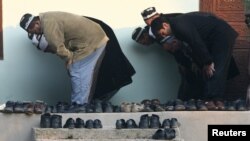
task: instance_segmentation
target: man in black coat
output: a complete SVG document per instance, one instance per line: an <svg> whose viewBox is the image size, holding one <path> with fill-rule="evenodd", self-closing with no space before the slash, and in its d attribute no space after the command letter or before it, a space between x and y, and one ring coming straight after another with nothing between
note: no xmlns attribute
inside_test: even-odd
<svg viewBox="0 0 250 141"><path fill-rule="evenodd" d="M160 40L169 36L175 36L179 40L186 43L190 46L192 51L191 56L193 60L198 66L202 71L204 78L204 84L203 98L209 100L217 99L221 99L224 92L227 78L228 70L232 55L232 50L236 39L238 34L229 24L221 19L210 14L191 14L187 13L174 17L169 18L165 18L159 17L153 20L151 27L152 31L156 38Z"/></svg>

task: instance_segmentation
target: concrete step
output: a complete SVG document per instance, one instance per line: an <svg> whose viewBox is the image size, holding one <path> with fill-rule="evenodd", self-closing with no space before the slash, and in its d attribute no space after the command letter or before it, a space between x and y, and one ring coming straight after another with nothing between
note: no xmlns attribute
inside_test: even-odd
<svg viewBox="0 0 250 141"><path fill-rule="evenodd" d="M213 124L217 124L224 125L228 124L239 125L250 125L250 111L166 111L164 112L137 113L95 113L63 114L59 114L63 117L62 121L63 125L69 117L76 119L78 117L82 118L85 121L89 119L95 119L97 118L101 120L103 125L103 129L101 130L108 129L115 129L115 123L117 119L123 119L127 120L131 118L135 120L138 124L141 114L156 114L160 116L161 121L166 118L177 118L181 125L179 128L180 129L181 137L186 141L207 141L207 137L208 137L207 133L208 125ZM29 116L24 114L10 114L0 113L0 131L1 135L0 140L3 141L34 141L32 132L32 128L39 128L40 118L41 115L35 114Z"/></svg>
<svg viewBox="0 0 250 141"><path fill-rule="evenodd" d="M49 139L39 139L36 141L156 141L156 140L150 139L55 139L57 140ZM170 140L173 141L185 141L183 140ZM158 141L169 141L167 140L157 140Z"/></svg>
<svg viewBox="0 0 250 141"><path fill-rule="evenodd" d="M53 140L63 139L64 140L72 140L82 139L87 140L85 139L92 140L105 140L103 139L110 140L133 140L137 139L144 140L152 140L152 135L158 130L156 129L87 129L83 128L79 129L71 129L59 128L55 129L49 128L34 128L33 131L34 137L36 141L44 140L48 139ZM172 140L177 141L183 141L180 136L180 132L179 128L173 128L176 132L176 137Z"/></svg>

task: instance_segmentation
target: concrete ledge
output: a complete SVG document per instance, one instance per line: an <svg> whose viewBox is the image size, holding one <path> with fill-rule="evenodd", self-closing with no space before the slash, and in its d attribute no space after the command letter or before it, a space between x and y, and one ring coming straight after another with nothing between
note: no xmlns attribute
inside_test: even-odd
<svg viewBox="0 0 250 141"><path fill-rule="evenodd" d="M52 139L56 140L61 139L71 139L69 140L76 139L94 139L101 140L105 139L116 140L133 139L131 140L138 139L144 139L142 140L152 139L153 134L155 133L157 129L83 129L85 128L77 129L65 129L61 128L57 129L47 128L34 128L33 131L36 141L43 139ZM178 141L182 141L182 139L180 139L180 131L178 128L174 128L176 132L176 138L172 140Z"/></svg>
<svg viewBox="0 0 250 141"><path fill-rule="evenodd" d="M181 137L186 141L207 141L207 126L210 124L221 124L250 125L250 111L166 111L164 112L137 113L89 113L83 114L85 113L79 114L59 114L63 116L62 123L64 124L69 117L75 118L79 117L85 120L91 119L95 119L97 118L101 120L103 125L103 129L114 129L116 120L122 118L126 120L132 118L138 123L141 115L144 114L156 114L160 116L161 121L166 118L171 118L176 117L181 124L180 129ZM1 135L0 140L3 141L34 141L34 138L32 136L32 128L39 128L40 119L40 115L34 115L28 116L24 114L8 114L0 113L0 131Z"/></svg>
<svg viewBox="0 0 250 141"><path fill-rule="evenodd" d="M55 139L57 140L49 139L40 139L36 141L156 141L156 140L150 139ZM173 141L185 141L183 140L170 140ZM167 140L157 140L158 141L169 141Z"/></svg>

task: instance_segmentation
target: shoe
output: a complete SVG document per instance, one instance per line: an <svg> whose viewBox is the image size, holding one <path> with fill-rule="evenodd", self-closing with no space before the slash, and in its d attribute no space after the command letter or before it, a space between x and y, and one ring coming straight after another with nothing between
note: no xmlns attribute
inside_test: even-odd
<svg viewBox="0 0 250 141"><path fill-rule="evenodd" d="M154 112L154 111L151 107L150 105L144 105L144 108L140 111L143 112Z"/></svg>
<svg viewBox="0 0 250 141"><path fill-rule="evenodd" d="M102 104L103 112L106 113L112 113L113 111L113 104L112 106L111 102L103 102Z"/></svg>
<svg viewBox="0 0 250 141"><path fill-rule="evenodd" d="M151 100L147 99L143 99L145 100L141 101L141 104L146 105L151 105Z"/></svg>
<svg viewBox="0 0 250 141"><path fill-rule="evenodd" d="M34 106L33 102L30 102L26 101L28 102L23 102L24 108L24 113L28 114L29 115L34 113Z"/></svg>
<svg viewBox="0 0 250 141"><path fill-rule="evenodd" d="M246 102L244 100L240 99L239 99L235 101L236 103L236 110L239 111L246 111L247 110L246 106Z"/></svg>
<svg viewBox="0 0 250 141"><path fill-rule="evenodd" d="M40 120L40 127L43 128L51 128L51 115L48 113L44 113L46 114L42 114Z"/></svg>
<svg viewBox="0 0 250 141"><path fill-rule="evenodd" d="M235 101L226 101L225 104L225 110L230 111L236 111L236 105Z"/></svg>
<svg viewBox="0 0 250 141"><path fill-rule="evenodd" d="M196 104L197 110L202 111L207 111L208 110L206 106L204 101L199 99L199 100L196 101Z"/></svg>
<svg viewBox="0 0 250 141"><path fill-rule="evenodd" d="M124 119L118 119L120 120L116 120L116 129L122 129L126 128L126 123Z"/></svg>
<svg viewBox="0 0 250 141"><path fill-rule="evenodd" d="M139 128L145 129L143 128L149 128L150 120L149 121L150 116L149 118L148 114L145 114L141 116L140 119L139 124Z"/></svg>
<svg viewBox="0 0 250 141"><path fill-rule="evenodd" d="M142 104L136 103L132 103L131 108L131 112L139 112L143 110L144 109L144 105Z"/></svg>
<svg viewBox="0 0 250 141"><path fill-rule="evenodd" d="M91 129L94 128L94 124L93 120L90 119L86 121L85 128Z"/></svg>
<svg viewBox="0 0 250 141"><path fill-rule="evenodd" d="M39 114L40 114L44 113L46 106L44 102L42 101L37 100L34 105L34 113Z"/></svg>
<svg viewBox="0 0 250 141"><path fill-rule="evenodd" d="M225 110L225 105L223 101L217 100L216 99L215 104L217 108L217 110L221 110L221 111Z"/></svg>
<svg viewBox="0 0 250 141"><path fill-rule="evenodd" d="M152 138L158 140L165 140L165 131L161 129L159 129L153 134Z"/></svg>
<svg viewBox="0 0 250 141"><path fill-rule="evenodd" d="M165 135L165 139L167 140L171 140L175 138L176 137L176 133L174 129L170 128L166 128L164 129Z"/></svg>
<svg viewBox="0 0 250 141"><path fill-rule="evenodd" d="M23 102L17 101L17 103L16 101L13 109L14 111L12 112L17 113L23 113L24 111L24 106Z"/></svg>
<svg viewBox="0 0 250 141"><path fill-rule="evenodd" d="M95 111L95 106L90 103L87 103L86 105L85 103L86 113L94 113Z"/></svg>
<svg viewBox="0 0 250 141"><path fill-rule="evenodd" d="M7 101L4 108L3 112L8 113L13 113L14 111L15 102L11 101Z"/></svg>
<svg viewBox="0 0 250 141"><path fill-rule="evenodd" d="M116 105L114 106L113 107L113 112L117 113L121 112L121 107L117 105Z"/></svg>
<svg viewBox="0 0 250 141"><path fill-rule="evenodd" d="M64 103L62 102L58 102L56 105L57 114L58 113L64 113L65 112Z"/></svg>
<svg viewBox="0 0 250 141"><path fill-rule="evenodd" d="M137 128L138 127L136 123L133 119L130 119L126 121L126 128L130 129L131 128Z"/></svg>
<svg viewBox="0 0 250 141"><path fill-rule="evenodd" d="M158 112L165 111L165 110L164 106L159 105L155 105L154 111Z"/></svg>
<svg viewBox="0 0 250 141"><path fill-rule="evenodd" d="M186 107L184 105L183 101L179 99L176 99L174 102L174 110L177 111L182 111L186 109Z"/></svg>
<svg viewBox="0 0 250 141"><path fill-rule="evenodd" d="M175 101L171 100L169 101L164 105L164 109L167 111L174 111L175 107L174 109L174 102Z"/></svg>
<svg viewBox="0 0 250 141"><path fill-rule="evenodd" d="M205 104L208 110L217 110L218 109L213 101L208 101L206 102L205 103Z"/></svg>
<svg viewBox="0 0 250 141"><path fill-rule="evenodd" d="M177 128L181 125L180 124L177 119L178 118L171 118L170 123L170 128Z"/></svg>
<svg viewBox="0 0 250 141"><path fill-rule="evenodd" d="M99 119L95 119L93 122L93 127L96 128L102 128L103 127L101 121Z"/></svg>
<svg viewBox="0 0 250 141"><path fill-rule="evenodd" d="M171 126L171 120L169 119L164 119L162 123L162 128L170 128Z"/></svg>
<svg viewBox="0 0 250 141"><path fill-rule="evenodd" d="M197 110L196 103L195 99L191 99L187 101L185 105L186 109L186 110L193 111Z"/></svg>
<svg viewBox="0 0 250 141"><path fill-rule="evenodd" d="M151 101L151 105L160 105L160 100L158 99L152 99Z"/></svg>
<svg viewBox="0 0 250 141"><path fill-rule="evenodd" d="M97 113L102 113L103 112L102 105L101 101L95 101L94 104L94 112Z"/></svg>
<svg viewBox="0 0 250 141"><path fill-rule="evenodd" d="M75 122L73 118L68 118L66 121L66 122L63 127L64 128L74 129L75 127Z"/></svg>
<svg viewBox="0 0 250 141"><path fill-rule="evenodd" d="M80 118L76 118L75 127L76 128L84 128L84 120Z"/></svg>
<svg viewBox="0 0 250 141"><path fill-rule="evenodd" d="M148 127L153 128L160 128L161 126L160 119L158 115L152 114L152 116L150 118L150 126Z"/></svg>
<svg viewBox="0 0 250 141"><path fill-rule="evenodd" d="M123 102L121 105L121 112L131 112L131 107L133 106L129 103Z"/></svg>
<svg viewBox="0 0 250 141"><path fill-rule="evenodd" d="M57 114L51 116L51 128L62 128L62 116L60 115L55 115Z"/></svg>

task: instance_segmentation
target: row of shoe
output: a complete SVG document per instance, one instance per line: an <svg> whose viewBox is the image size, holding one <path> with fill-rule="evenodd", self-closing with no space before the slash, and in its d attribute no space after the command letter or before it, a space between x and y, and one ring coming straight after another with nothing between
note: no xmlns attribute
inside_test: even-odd
<svg viewBox="0 0 250 141"><path fill-rule="evenodd" d="M85 124L84 121L84 120L80 118L76 118L76 120L75 120L72 118L68 118L66 121L66 122L63 127L64 128L74 129L75 128L85 128L90 129L95 128L95 129L104 127L102 126L102 122L98 119L93 120L91 119L87 120Z"/></svg>
<svg viewBox="0 0 250 141"><path fill-rule="evenodd" d="M159 100L155 99L151 100L147 100L147 99L141 102L142 105L144 105L144 109L139 111L149 112L156 111L185 111L183 110L191 111L200 110L198 111L216 110L235 111L241 111L250 110L250 107L247 106L245 100L239 99L238 99L234 101L222 100L206 101L198 99L199 100L191 99L187 101L183 101L180 99L171 100L165 103L166 104L161 104Z"/></svg>
<svg viewBox="0 0 250 141"><path fill-rule="evenodd" d="M59 102L54 106L47 106L45 112L46 113L109 113L118 111L116 107L111 104L111 102L103 101L92 101L94 102L83 104L79 104L75 103L69 104L66 102Z"/></svg>
<svg viewBox="0 0 250 141"><path fill-rule="evenodd" d="M8 101L5 103L5 107L4 107L2 112L7 113L19 113L34 114L32 113L40 114L44 112L46 105L47 104L42 101L38 100L34 102L30 101Z"/></svg>
<svg viewBox="0 0 250 141"><path fill-rule="evenodd" d="M116 129L136 128L146 129L147 128L176 128L180 126L180 124L176 118L166 119L165 118L161 124L160 119L159 115L153 114L150 116L147 114L143 114L145 115L141 115L140 119L139 124L136 123L134 119L128 119L126 122L124 119L120 119L116 120Z"/></svg>
<svg viewBox="0 0 250 141"><path fill-rule="evenodd" d="M40 123L40 127L43 128L67 128L71 129L76 128L86 128L90 129L95 128L102 128L102 124L100 120L98 119L92 120L90 119L85 122L87 123L84 123L84 120L80 118L76 118L76 120L75 120L72 118L68 118L63 126L62 125L62 116L57 114L54 114L46 113L41 115Z"/></svg>
<svg viewBox="0 0 250 141"><path fill-rule="evenodd" d="M160 140L171 140L175 138L176 137L176 133L175 129L171 128L167 128L163 129L158 129L154 134L152 137L153 139Z"/></svg>

